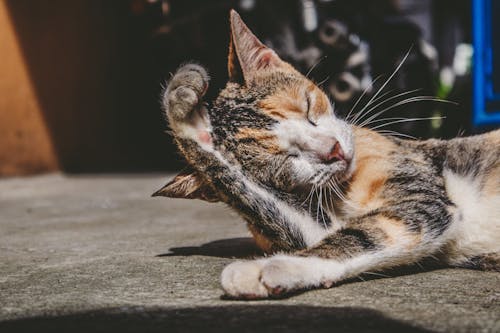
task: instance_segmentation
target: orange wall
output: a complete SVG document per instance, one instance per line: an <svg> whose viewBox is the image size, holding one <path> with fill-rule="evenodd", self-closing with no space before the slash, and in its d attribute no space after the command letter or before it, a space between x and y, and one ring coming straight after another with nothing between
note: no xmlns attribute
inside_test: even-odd
<svg viewBox="0 0 500 333"><path fill-rule="evenodd" d="M131 14L129 0L0 0L0 175L28 174L54 170L69 172L123 172L165 170L178 168L180 160L169 137L164 134L165 126L159 103L161 84L165 78L184 58L165 61L156 52L159 45L169 50L179 44L171 41L159 42L153 38L149 17Z"/></svg>
<svg viewBox="0 0 500 333"><path fill-rule="evenodd" d="M26 174L49 171L58 169L58 164L49 133L44 121L41 108L28 73L21 49L8 13L5 1L0 0L0 124L0 176Z"/></svg>

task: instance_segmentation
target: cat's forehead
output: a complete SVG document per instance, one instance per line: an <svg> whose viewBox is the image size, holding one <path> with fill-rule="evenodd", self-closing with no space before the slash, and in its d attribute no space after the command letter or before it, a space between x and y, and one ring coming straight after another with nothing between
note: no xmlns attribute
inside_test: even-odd
<svg viewBox="0 0 500 333"><path fill-rule="evenodd" d="M232 132L236 132L243 128L269 129L278 122L288 119L304 118L309 111L313 115L318 115L329 112L330 104L325 94L312 82L297 72L273 71L259 75L247 86L241 86L237 84L229 84L220 94L217 105L217 109L213 115L217 119L213 119L215 127L221 127Z"/></svg>
<svg viewBox="0 0 500 333"><path fill-rule="evenodd" d="M290 120L303 120L305 125L309 120L318 119L325 115L329 115L333 114L333 109L330 101L326 94L315 84L310 80L298 73L280 73L280 75L267 77L264 77L255 85L271 83L267 94L262 94L260 99L256 102L258 110L278 122Z"/></svg>

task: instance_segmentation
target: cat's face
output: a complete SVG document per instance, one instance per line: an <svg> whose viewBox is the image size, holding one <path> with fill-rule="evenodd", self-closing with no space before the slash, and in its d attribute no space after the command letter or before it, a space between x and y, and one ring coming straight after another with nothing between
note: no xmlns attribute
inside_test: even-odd
<svg viewBox="0 0 500 333"><path fill-rule="evenodd" d="M232 43L229 59L230 84L221 93L210 113L212 132L216 149L225 151L232 161L242 166L246 173L262 182L287 191L312 186L322 186L331 181L340 181L348 178L354 167L353 161L354 149L351 129L349 125L337 117L327 96L316 85L279 58L274 52L260 43L239 18L232 16Z"/></svg>
<svg viewBox="0 0 500 333"><path fill-rule="evenodd" d="M312 82L278 57L274 52L262 44L248 29L234 11L231 15L231 41L228 66L230 81L209 110L201 110L199 116L192 118L189 131L183 131L202 148L225 159L230 166L241 169L246 176L282 191L307 194L313 186L327 186L329 182L337 182L348 179L354 168L354 148L352 131L349 125L337 117L327 96ZM203 180L194 172L191 177L182 176L175 179L168 188L182 189L182 192L199 193L197 186L205 187ZM166 196L188 197L168 190ZM182 151L190 161L197 159L189 156L190 151ZM195 197L208 200L202 196Z"/></svg>

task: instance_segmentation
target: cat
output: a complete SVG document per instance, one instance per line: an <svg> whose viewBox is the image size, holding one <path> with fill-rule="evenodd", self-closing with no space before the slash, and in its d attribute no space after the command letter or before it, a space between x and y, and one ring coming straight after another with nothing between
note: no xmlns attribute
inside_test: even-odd
<svg viewBox="0 0 500 333"><path fill-rule="evenodd" d="M401 265L416 263L427 257L433 257L450 266L500 271L500 130L476 136L445 141L434 139L424 141L408 140L382 135L372 130L353 125L337 116L326 95L313 83L258 40L234 11L230 12L231 37L228 61L229 81L211 106L202 101L210 79L203 66L190 63L183 66L174 74L164 92L164 109L175 140L189 166L154 195L224 202L237 211L245 220L259 247L271 255L258 259L234 262L224 269L221 276L222 289L229 298L251 299L284 296L300 290L331 287L339 282L367 272L380 271Z"/></svg>

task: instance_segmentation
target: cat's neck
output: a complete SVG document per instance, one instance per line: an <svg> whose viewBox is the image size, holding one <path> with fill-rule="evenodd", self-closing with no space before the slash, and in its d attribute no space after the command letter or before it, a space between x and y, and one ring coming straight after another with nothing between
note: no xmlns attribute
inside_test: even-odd
<svg viewBox="0 0 500 333"><path fill-rule="evenodd" d="M354 162L354 167L352 176L344 183L344 199L337 203L342 207L341 211L346 215L357 214L373 209L377 203L376 199L382 186L385 182L389 174L391 166L391 155L398 149L397 140L394 140L369 129L358 127L353 127L355 147Z"/></svg>
<svg viewBox="0 0 500 333"><path fill-rule="evenodd" d="M364 159L377 156L378 157L388 156L391 153L398 149L397 148L396 140L382 135L372 130L365 128L354 126L353 127L355 150L355 160L359 162L360 160L363 161Z"/></svg>

